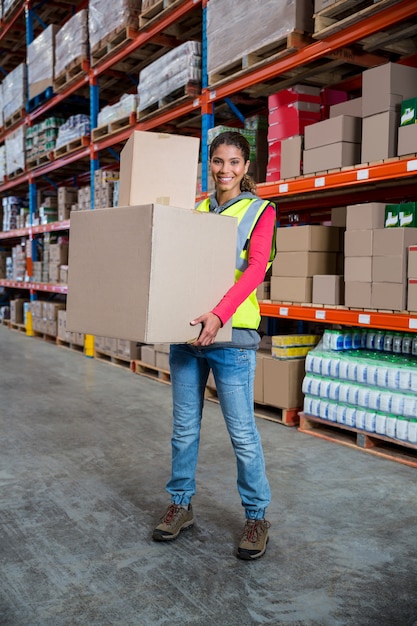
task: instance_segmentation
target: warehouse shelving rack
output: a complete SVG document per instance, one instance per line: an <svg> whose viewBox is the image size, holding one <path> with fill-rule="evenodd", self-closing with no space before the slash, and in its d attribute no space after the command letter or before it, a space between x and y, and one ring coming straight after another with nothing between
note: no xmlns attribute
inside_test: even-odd
<svg viewBox="0 0 417 626"><path fill-rule="evenodd" d="M347 59L360 69L390 60L387 56L368 53L355 46L380 31L387 30L417 17L417 6L407 0L393 2L382 0L380 11L320 40L301 39L298 49L249 68L209 86L206 62L206 25L208 0L172 0L165 11L140 30L118 50L105 56L68 87L26 114L25 118L0 134L0 142L20 124L30 125L77 93L89 94L92 129L97 119L100 82L116 65L153 41L167 49L176 43L172 35L166 35L166 30L200 10L203 48L203 83L201 93L196 97L148 115L109 137L100 138L67 155L5 181L0 187L0 194L28 188L32 212L34 208L36 185L46 180L56 185L68 180L74 167L88 179L100 165L100 159L105 150L119 150L134 129L175 132L176 128L202 137L203 168L208 128L214 125L216 107L229 98L240 94L263 93L267 94L303 80L298 70L309 71L310 78L323 67L317 63L325 59ZM298 211L306 220L311 212L328 209L338 201L353 202L372 198L401 199L417 192L417 159L415 154L405 158L390 159L380 163L373 163L258 185L260 196L278 201L281 216ZM357 311L344 308L331 308L265 302L260 305L263 316L325 322L331 324L352 325L412 331L417 328L417 316L404 312ZM18 31L24 18L25 24L22 35L28 44L34 37L32 0L24 0L11 15L0 23L0 44L7 41L13 31ZM0 242L12 241L25 236L29 238L41 233L70 229L67 221L41 227L33 227L0 234ZM34 298L39 291L66 293L66 286L44 285L31 282L15 284L11 281L0 280L0 287L28 289ZM417 66L417 54L411 54L397 61ZM360 80L353 78L346 81L353 89L360 90ZM87 7L86 0L77 4L76 10ZM66 16L71 16L69 4ZM59 3L62 11L66 3Z"/></svg>

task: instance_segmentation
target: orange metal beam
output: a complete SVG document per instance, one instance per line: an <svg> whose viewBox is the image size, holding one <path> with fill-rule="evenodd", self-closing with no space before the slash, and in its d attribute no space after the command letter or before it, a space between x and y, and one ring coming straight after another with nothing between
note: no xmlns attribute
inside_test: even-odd
<svg viewBox="0 0 417 626"><path fill-rule="evenodd" d="M337 324L369 328L375 328L407 332L417 332L417 313L399 313L386 311L364 310L359 310L344 308L327 308L314 305L308 305L304 306L292 304L269 302L260 302L261 315L267 317L293 319L314 322L321 322L327 324Z"/></svg>
<svg viewBox="0 0 417 626"><path fill-rule="evenodd" d="M233 78L221 85L211 90L210 99L222 99L232 94L246 89L254 85L267 81L293 69L319 59L339 49L352 44L378 31L417 15L416 3L405 0L386 9L324 39L308 45L300 50L281 59L258 68L238 78Z"/></svg>

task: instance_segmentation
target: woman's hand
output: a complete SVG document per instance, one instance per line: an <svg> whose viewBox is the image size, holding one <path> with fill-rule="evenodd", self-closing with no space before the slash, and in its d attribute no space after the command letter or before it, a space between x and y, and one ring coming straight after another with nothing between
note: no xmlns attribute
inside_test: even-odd
<svg viewBox="0 0 417 626"><path fill-rule="evenodd" d="M190 322L191 327L202 323L202 328L200 333L198 337L193 344L195 346L209 346L213 344L215 340L217 334L222 325L221 321L218 316L213 313L208 312Z"/></svg>

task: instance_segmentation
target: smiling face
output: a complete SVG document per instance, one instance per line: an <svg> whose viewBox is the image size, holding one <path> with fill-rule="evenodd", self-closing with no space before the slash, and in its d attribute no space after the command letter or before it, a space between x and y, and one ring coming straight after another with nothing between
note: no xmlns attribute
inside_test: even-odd
<svg viewBox="0 0 417 626"><path fill-rule="evenodd" d="M220 144L213 152L210 162L211 172L216 188L217 201L221 205L239 195L241 191L240 184L243 177L247 172L249 167L250 162L245 160L241 150L234 145Z"/></svg>

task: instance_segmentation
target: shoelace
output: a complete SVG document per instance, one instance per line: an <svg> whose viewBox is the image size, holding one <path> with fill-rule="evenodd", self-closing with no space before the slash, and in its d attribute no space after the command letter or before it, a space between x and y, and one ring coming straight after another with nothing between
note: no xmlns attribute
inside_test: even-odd
<svg viewBox="0 0 417 626"><path fill-rule="evenodd" d="M258 541L259 537L263 530L263 528L269 529L271 525L268 521L264 520L251 520L246 523L243 533L242 539L244 539L251 543L255 543Z"/></svg>
<svg viewBox="0 0 417 626"><path fill-rule="evenodd" d="M163 517L161 518L161 522L168 524L171 523L171 522L180 509L181 507L177 505L173 504L171 504Z"/></svg>

